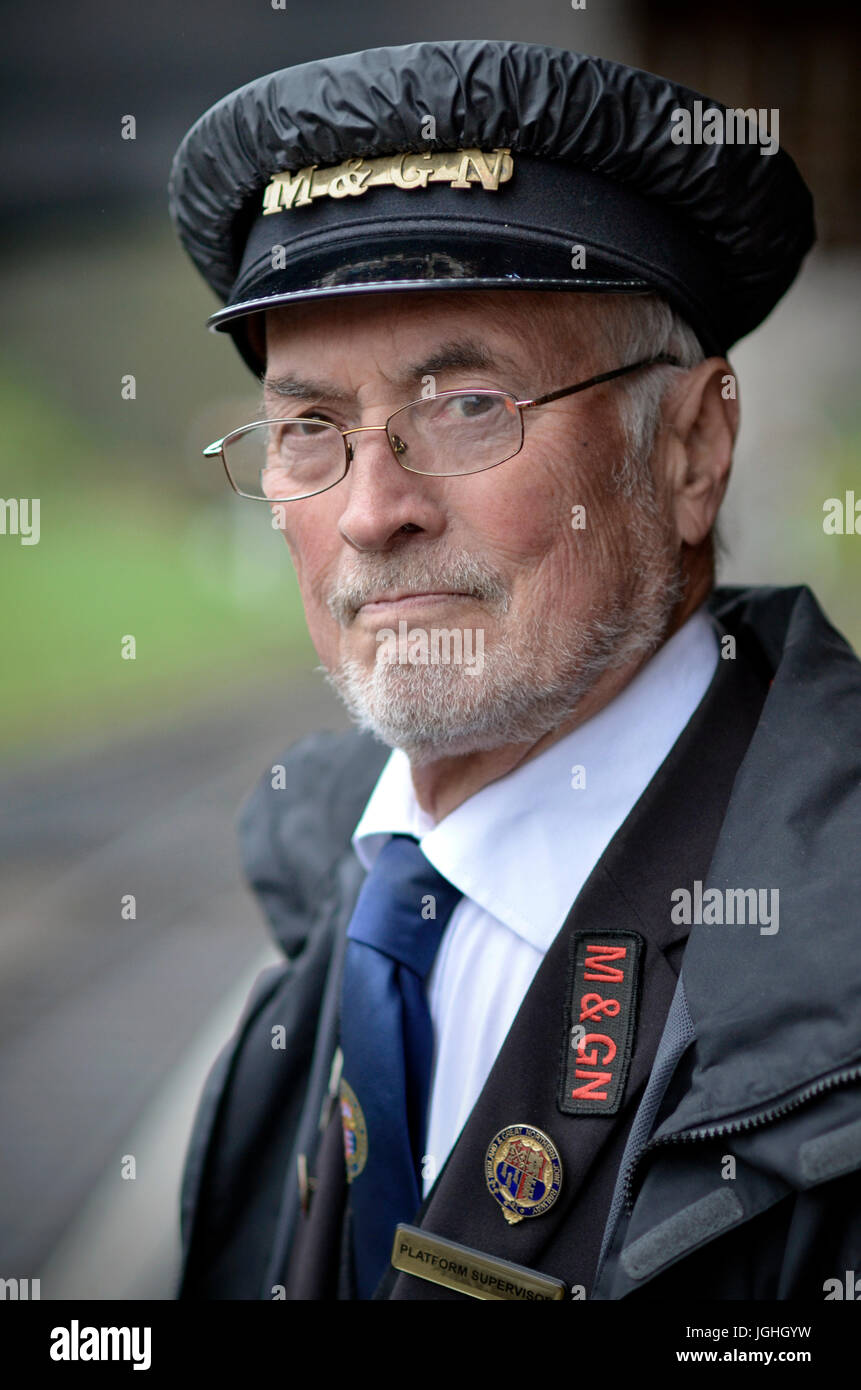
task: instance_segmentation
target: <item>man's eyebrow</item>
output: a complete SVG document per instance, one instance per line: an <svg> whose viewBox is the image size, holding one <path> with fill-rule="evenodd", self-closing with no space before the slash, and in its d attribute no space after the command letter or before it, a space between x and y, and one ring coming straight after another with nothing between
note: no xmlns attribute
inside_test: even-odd
<svg viewBox="0 0 861 1390"><path fill-rule="evenodd" d="M467 339L448 342L440 345L427 357L407 368L400 376L404 384L418 380L423 376L458 370L466 371L483 370L501 365L514 366L513 360L506 356L493 354L483 344Z"/></svg>
<svg viewBox="0 0 861 1390"><path fill-rule="evenodd" d="M262 383L264 397L279 396L296 399L345 401L349 399L349 394L331 382L306 380L290 374L280 376L263 376Z"/></svg>
<svg viewBox="0 0 861 1390"><path fill-rule="evenodd" d="M515 368L518 364L505 354L493 353L484 345L474 340L451 340L439 345L431 351L427 357L408 366L397 375L398 386L407 387L429 375L441 374L448 371L474 371L502 367ZM264 400L279 397L319 401L348 402L352 396L332 382L308 380L289 373L277 376L263 375L262 382Z"/></svg>

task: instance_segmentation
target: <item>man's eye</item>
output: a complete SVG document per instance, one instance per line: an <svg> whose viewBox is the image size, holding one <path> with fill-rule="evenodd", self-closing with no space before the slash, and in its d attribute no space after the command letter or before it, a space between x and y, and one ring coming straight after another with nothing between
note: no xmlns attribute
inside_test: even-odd
<svg viewBox="0 0 861 1390"><path fill-rule="evenodd" d="M497 403L494 397L481 394L457 396L452 402L455 413L466 419L472 419L489 413L496 407Z"/></svg>
<svg viewBox="0 0 861 1390"><path fill-rule="evenodd" d="M321 425L331 425L335 423L324 415L315 413L313 416L307 416L297 417L294 422L294 432L298 435L310 435L319 434Z"/></svg>

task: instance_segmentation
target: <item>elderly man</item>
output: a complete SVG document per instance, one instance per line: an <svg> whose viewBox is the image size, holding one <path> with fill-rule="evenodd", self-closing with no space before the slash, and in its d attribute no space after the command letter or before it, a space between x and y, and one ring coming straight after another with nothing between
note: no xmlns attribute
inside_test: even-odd
<svg viewBox="0 0 861 1390"><path fill-rule="evenodd" d="M265 973L209 1079L192 1137L183 1199L184 1297L317 1299L815 1298L858 1264L861 1043L855 1000L860 665L805 590L714 590L715 522L728 480L739 408L728 346L760 321L790 284L813 237L808 193L789 157L748 142L678 143L673 134L697 94L615 64L521 44L459 42L374 51L278 72L227 97L189 131L173 165L172 211L187 249L227 305L214 315L263 384L260 418L211 445L238 494L269 505L291 551L315 648L360 729L299 743L265 778L242 818L246 863L288 962Z"/></svg>

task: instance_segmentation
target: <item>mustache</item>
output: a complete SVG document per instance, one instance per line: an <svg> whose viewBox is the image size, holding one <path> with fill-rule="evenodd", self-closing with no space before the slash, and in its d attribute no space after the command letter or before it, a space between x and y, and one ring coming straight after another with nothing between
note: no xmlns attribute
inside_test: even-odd
<svg viewBox="0 0 861 1390"><path fill-rule="evenodd" d="M442 555L432 553L381 557L341 576L326 597L327 606L333 618L343 627L353 621L359 608L382 591L397 589L413 594L441 588L468 594L486 602L499 613L507 611L509 604L509 591L502 575L491 566L463 550Z"/></svg>

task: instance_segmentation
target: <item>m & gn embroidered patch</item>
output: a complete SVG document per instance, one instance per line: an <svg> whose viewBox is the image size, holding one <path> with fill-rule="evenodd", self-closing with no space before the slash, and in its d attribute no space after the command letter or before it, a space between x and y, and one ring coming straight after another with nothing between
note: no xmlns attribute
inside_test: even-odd
<svg viewBox="0 0 861 1390"><path fill-rule="evenodd" d="M604 933L574 932L570 945L569 978L558 1104L560 1111L572 1115L613 1114L620 1108L634 1043L639 970L643 939L635 932L613 931Z"/></svg>

